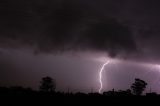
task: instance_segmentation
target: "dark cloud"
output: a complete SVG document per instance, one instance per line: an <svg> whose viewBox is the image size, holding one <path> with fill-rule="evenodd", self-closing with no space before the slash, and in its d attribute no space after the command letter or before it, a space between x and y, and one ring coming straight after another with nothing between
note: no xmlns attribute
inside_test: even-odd
<svg viewBox="0 0 160 106"><path fill-rule="evenodd" d="M133 38L129 28L125 25L117 20L118 19L108 17L101 13L100 13L92 6L87 5L87 3L78 1L77 2L73 1L60 1L52 0L46 1L42 0L38 1L34 0L32 1L28 1L14 0L16 1L5 0L0 7L1 9L1 15L0 19L1 25L0 24L1 31L0 29L0 34L1 39L5 38L23 41L25 43L32 45L37 46L39 51L51 51L80 50L90 50L107 51L112 57L118 53L122 52L135 51L136 49L136 45Z"/></svg>
<svg viewBox="0 0 160 106"><path fill-rule="evenodd" d="M1 16L0 19L0 34L1 46L13 47L20 46L29 45L35 48L35 53L40 52L48 52L55 51L53 52L70 51L74 51L78 50L83 51L87 50L100 51L104 51L108 53L112 56L119 55L127 56L131 54L141 55L138 57L153 57L154 59L159 57L160 49L159 44L160 46L159 39L160 39L159 34L160 21L159 20L160 16L159 11L160 11L159 4L160 2L157 0L152 1L150 0L106 0L91 0L76 0L78 1L71 0L67 1L63 0L47 0L49 1L41 0L27 0L29 1L21 0L17 0L13 1L9 0L3 0L0 6L0 12Z"/></svg>
<svg viewBox="0 0 160 106"><path fill-rule="evenodd" d="M157 83L160 80L154 81L158 78L159 72L159 67L149 64L154 63L158 64L160 59L160 41L159 43L160 35L160 13L159 0L1 0L0 3L0 83L3 85L14 85L18 84L35 86L34 88L38 87L38 82L41 77L49 75L57 80L58 88L63 90L70 86L73 88L90 89L93 85L93 88L98 89L99 85L98 78L98 71L103 63L96 60L93 62L93 58L106 57L106 53L113 57L120 58L127 59L118 63L113 63L106 67L106 88L128 88L129 86L136 77L143 78L148 82L153 84L155 88L159 91L159 86ZM61 55L42 54L36 55L33 54L33 48L35 53L44 52L51 53L52 51L55 53L65 53ZM62 51L75 51L70 53L74 53L68 56L68 53ZM83 51L90 51L86 56ZM79 52L79 58L75 58ZM134 59L136 64L131 63ZM140 66L144 63L145 66ZM13 48L20 48L21 49L15 49ZM106 61L102 59L101 61ZM156 87L154 84L156 82ZM76 54L74 54L76 50ZM105 71L104 76L105 78Z"/></svg>

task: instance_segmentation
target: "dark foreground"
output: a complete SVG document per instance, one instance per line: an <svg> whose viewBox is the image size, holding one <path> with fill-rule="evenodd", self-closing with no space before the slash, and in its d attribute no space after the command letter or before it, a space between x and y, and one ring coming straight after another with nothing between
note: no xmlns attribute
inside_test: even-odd
<svg viewBox="0 0 160 106"><path fill-rule="evenodd" d="M156 105L160 104L160 96L112 96L94 95L85 95L81 94L75 95L68 94L62 95L54 94L36 93L38 94L15 94L5 95L0 94L0 103L4 105L1 106L10 105L8 106L18 105L22 106L27 105L29 106L34 105L36 106L41 105L47 106L48 105L54 106L54 105L58 106L57 105L74 104L79 105L77 104L83 105L87 105L85 104L91 105L95 104L98 105L102 104L109 105L129 105L127 106L134 105Z"/></svg>
<svg viewBox="0 0 160 106"><path fill-rule="evenodd" d="M35 91L31 89L27 88L17 87L6 88L4 87L0 87L0 106L27 106L40 106L38 105L48 106L71 105L69 104L78 105L98 105L98 106L102 104L105 105L119 105L117 106L124 105L128 105L126 106L135 105L159 105L160 103L160 95L153 93L146 94L145 96L134 96L129 90L125 91L118 91L118 92L113 90L113 91L104 92L103 94L95 93L87 93L89 94L81 93L73 93L53 92L45 92Z"/></svg>

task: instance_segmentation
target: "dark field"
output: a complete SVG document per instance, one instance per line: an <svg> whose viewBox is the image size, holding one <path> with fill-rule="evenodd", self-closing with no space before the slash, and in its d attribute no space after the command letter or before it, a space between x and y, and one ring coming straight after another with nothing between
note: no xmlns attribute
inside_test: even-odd
<svg viewBox="0 0 160 106"><path fill-rule="evenodd" d="M74 93L76 94L71 93L53 92L48 92L50 93L35 91L28 89L7 89L1 88L0 97L1 98L0 100L1 104L3 104L2 106L8 105L12 106L13 105L21 105L19 106L29 105L27 106L33 105L37 106L38 105L45 105L43 106L52 105L68 105L72 104L79 105L87 105L85 104L92 105L97 105L101 104L108 105L148 105L158 105L157 102L158 104L160 100L160 96L156 94L152 93L149 93L143 96L137 96L118 92L114 91L110 91L107 93L100 94L96 93L90 93L86 94L82 93Z"/></svg>

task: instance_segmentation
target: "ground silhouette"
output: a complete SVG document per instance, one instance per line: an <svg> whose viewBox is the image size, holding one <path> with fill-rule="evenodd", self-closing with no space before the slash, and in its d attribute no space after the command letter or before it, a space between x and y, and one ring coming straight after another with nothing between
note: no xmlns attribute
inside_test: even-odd
<svg viewBox="0 0 160 106"><path fill-rule="evenodd" d="M121 90L115 91L114 89L110 91L103 92L102 94L96 93L98 92L87 93L79 92L75 93L69 92L71 93L66 92L62 92L56 91L55 92L55 84L53 87L54 82L52 82L52 78L48 77L43 77L41 83L39 84L41 84L45 83L53 86L48 87L50 88L54 88L53 90L50 90L47 88L42 90L40 86L40 90L33 90L30 88L25 88L20 86L10 87L0 87L0 98L1 104L12 105L39 105L43 104L44 105L55 104L59 105L60 104L82 104L82 105L87 103L92 104L116 104L120 105L120 104L124 105L128 105L132 104L137 105L141 103L143 104L148 103L152 103L152 105L160 100L160 95L154 92L147 93L143 95L137 95L134 93L129 89L125 90ZM50 80L48 81L44 81L44 79ZM132 89L132 86L136 84L134 83L131 86ZM135 81L136 83L137 79L135 79Z"/></svg>

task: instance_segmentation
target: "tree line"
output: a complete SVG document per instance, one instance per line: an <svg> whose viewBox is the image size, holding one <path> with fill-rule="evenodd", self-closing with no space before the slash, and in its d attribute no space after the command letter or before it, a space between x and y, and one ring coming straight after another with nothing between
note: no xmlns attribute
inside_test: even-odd
<svg viewBox="0 0 160 106"><path fill-rule="evenodd" d="M124 92L125 91L120 90L118 91L123 93L126 94L131 94L139 96L142 95L142 94L145 89L147 85L148 84L144 81L140 79L136 78L135 81L131 86L131 90L129 89ZM55 80L50 77L46 76L48 77L41 78L43 79L40 81L40 86L39 89L40 87L40 91L47 92L55 92L56 86ZM112 92L116 92L114 90L114 88ZM107 92L104 92L104 94L107 94Z"/></svg>
<svg viewBox="0 0 160 106"><path fill-rule="evenodd" d="M41 94L62 95L78 95L85 96L83 95L88 96L86 95L93 96L135 96L133 95L137 96L141 96L145 90L147 86L147 83L144 81L138 78L135 79L134 83L131 84L130 89L124 90L120 90L116 91L113 89L110 91L106 91L101 94L96 92L91 92L87 94L86 93L78 92L77 93L67 92L66 93L62 92L56 91L56 80L48 76L44 77L40 80L39 90L38 91L34 90L33 90L30 88L24 88L20 86L10 87L0 87L0 94L11 94L9 93L14 94L28 94L26 93L31 94L31 93L34 94L39 94L37 93ZM146 93L146 95L157 95L157 93L153 92L149 92L151 93Z"/></svg>

